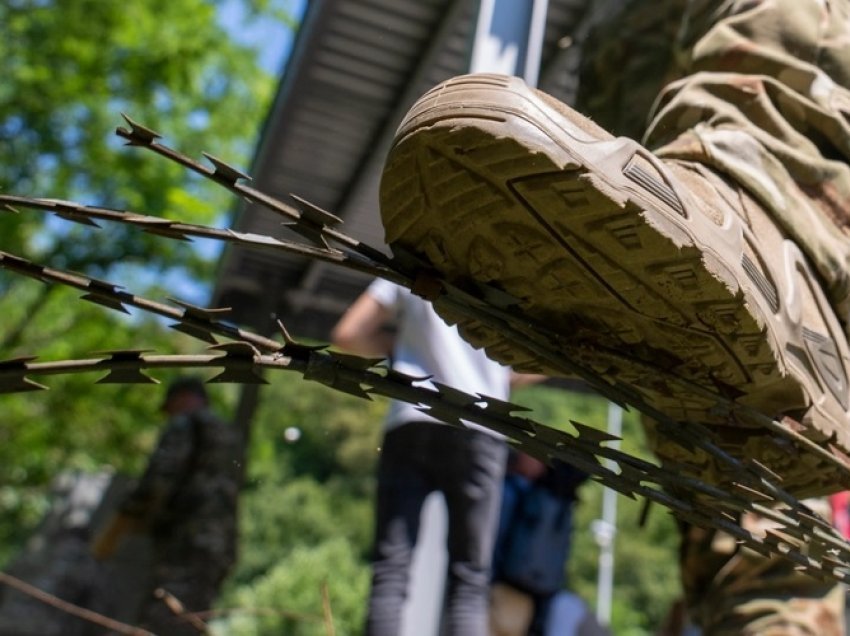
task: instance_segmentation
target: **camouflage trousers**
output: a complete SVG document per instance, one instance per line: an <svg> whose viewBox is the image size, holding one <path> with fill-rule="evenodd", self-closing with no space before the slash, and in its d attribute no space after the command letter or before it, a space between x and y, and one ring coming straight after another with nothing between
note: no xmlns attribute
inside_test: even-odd
<svg viewBox="0 0 850 636"><path fill-rule="evenodd" d="M603 15L586 40L577 108L614 133L639 138L661 157L699 162L736 181L753 195L809 258L844 325L850 325L850 40L850 0L614 0L599 4ZM719 532L688 528L683 533L682 561L683 579L690 613L706 635L843 635L844 589L798 574L790 563L749 553Z"/></svg>
<svg viewBox="0 0 850 636"><path fill-rule="evenodd" d="M607 16L587 40L577 108L614 133L639 138L658 155L703 163L734 179L756 197L809 258L845 327L850 323L850 61L850 2L846 0L612 0L598 4Z"/></svg>
<svg viewBox="0 0 850 636"><path fill-rule="evenodd" d="M791 562L781 558L768 558L739 546L731 536L718 531L687 526L682 528L681 569L687 612L692 622L699 626L704 636L841 636L844 632L845 587L800 574ZM753 517L742 520L744 525L756 533L764 520ZM816 506L824 501L810 502Z"/></svg>

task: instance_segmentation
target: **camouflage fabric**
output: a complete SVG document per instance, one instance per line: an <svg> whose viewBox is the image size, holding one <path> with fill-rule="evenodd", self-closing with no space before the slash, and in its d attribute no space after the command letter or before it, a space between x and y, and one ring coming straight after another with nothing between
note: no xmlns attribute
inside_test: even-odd
<svg viewBox="0 0 850 636"><path fill-rule="evenodd" d="M170 419L137 487L121 508L123 513L145 518L154 536L160 533L175 541L180 533L192 546L202 546L221 554L234 535L232 524L222 525L223 520L234 518L238 489L238 471L234 461L237 456L238 438L235 429L208 411L201 411L190 415L180 415ZM212 536L210 526L212 521L215 525L216 536Z"/></svg>
<svg viewBox="0 0 850 636"><path fill-rule="evenodd" d="M705 636L840 636L844 634L845 587L800 574L788 560L776 558L767 558L739 546L732 537L719 532L690 526L684 529L681 560L684 591L689 614ZM744 519L744 525L754 530L765 529L764 520L754 517Z"/></svg>
<svg viewBox="0 0 850 636"><path fill-rule="evenodd" d="M238 457L239 440L236 429L205 410L170 418L136 490L127 499L122 507L123 514L144 518L150 530L154 545L153 589L162 588L183 604L188 611L208 610L220 585L236 558L236 509L239 479L238 468L234 460ZM174 613L162 599L150 598L142 613L141 621L145 627L157 633L197 633L197 629L188 623L174 620Z"/></svg>
<svg viewBox="0 0 850 636"><path fill-rule="evenodd" d="M702 163L740 184L767 209L773 219L795 240L815 267L846 329L850 323L850 150L850 4L845 0L609 0L586 43L577 107L616 134L640 138L661 157ZM844 589L800 575L785 561L763 557L738 548L730 538L716 532L687 527L683 535L682 572L690 612L706 636L734 634L843 635ZM664 458L666 448L655 449Z"/></svg>
<svg viewBox="0 0 850 636"><path fill-rule="evenodd" d="M639 138L649 122L644 142L659 155L703 162L730 176L752 193L803 249L823 279L827 290L846 327L850 318L850 241L848 237L850 214L845 203L850 195L850 126L846 117L850 110L850 11L847 0L667 0L661 3L623 0L608 5L608 19L593 31L587 43L577 107L613 132ZM653 101L667 83L651 112Z"/></svg>

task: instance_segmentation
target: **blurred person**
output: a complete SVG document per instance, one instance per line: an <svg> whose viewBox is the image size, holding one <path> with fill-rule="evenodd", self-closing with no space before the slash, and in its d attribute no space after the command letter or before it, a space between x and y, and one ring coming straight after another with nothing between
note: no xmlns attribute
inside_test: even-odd
<svg viewBox="0 0 850 636"><path fill-rule="evenodd" d="M456 636L487 636L488 589L507 450L505 439L475 425L462 428L441 423L413 405L391 400L378 465L375 533L372 562L372 579L366 626L366 636L397 636L401 630L402 609L408 593L411 559L417 541L423 502L432 491L443 493L448 509L448 572L445 621L449 634ZM465 343L454 327L447 326L426 301L389 282L376 279L352 305L333 329L331 341L345 351L367 356L388 356L393 369L417 378L426 378L468 392L506 401L509 396L511 371Z"/></svg>
<svg viewBox="0 0 850 636"><path fill-rule="evenodd" d="M93 552L98 559L107 559L128 532L144 532L150 535L153 546L152 580L138 620L142 627L162 636L196 635L203 625L189 614L210 609L222 582L236 561L236 514L239 483L238 456L240 441L235 428L218 417L211 411L207 392L202 379L184 376L168 386L161 409L167 418L167 423L150 458L146 469L135 487L118 507L118 511L93 541Z"/></svg>
<svg viewBox="0 0 850 636"><path fill-rule="evenodd" d="M598 626L582 600L566 590L566 573L572 538L574 509L578 500L577 489L590 476L569 464L554 459L550 465L516 449L510 453L504 484L499 526L493 560L493 578L491 594L491 636L572 636L581 627L587 633Z"/></svg>

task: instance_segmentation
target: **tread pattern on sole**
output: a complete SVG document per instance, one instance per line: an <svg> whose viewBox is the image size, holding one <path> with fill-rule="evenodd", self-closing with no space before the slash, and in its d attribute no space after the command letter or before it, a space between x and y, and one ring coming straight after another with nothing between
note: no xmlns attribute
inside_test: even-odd
<svg viewBox="0 0 850 636"><path fill-rule="evenodd" d="M847 418L847 350L837 346L836 326L823 299L811 290L810 274L798 267L800 282L781 292L748 235L730 234L717 210L692 218L677 184L646 151L607 136L596 145L597 128L573 112L528 114L515 102L501 110L488 107L485 91L508 88L508 97L528 98L501 79L491 85L476 78L451 80L422 99L404 122L386 164L381 185L381 211L388 245L417 254L459 288L516 299L516 309L535 323L558 333L557 349L608 381L634 389L646 403L672 419L712 425L733 454L757 460L782 475L800 492L815 493L837 474L822 458L790 452L786 443L760 426L748 428L711 394L729 398L776 417L776 407L798 419L817 410L818 415L803 432L818 443L837 438L839 448L850 448L850 436L842 423ZM434 306L447 322L458 325L463 337L495 359L520 371L565 375L516 340L440 304ZM782 343L766 324L780 314L780 293L798 296L813 328ZM713 222L724 250L744 250L729 262L700 241ZM716 468L706 457L672 457L703 468L707 479ZM563 144L543 129L563 126ZM802 385L788 371L791 363L804 380ZM706 391L683 391L683 380ZM819 399L825 389L835 397L834 402ZM461 92L446 99L443 90ZM754 298L761 310L751 314Z"/></svg>
<svg viewBox="0 0 850 636"><path fill-rule="evenodd" d="M591 357L582 361L609 376L628 380L655 394L650 401L670 412L678 398L657 379L646 378L646 365L666 364L668 369L715 389L720 384L745 388L768 375L781 382L779 365L739 294L733 293L703 267L701 253L694 247L679 247L644 221L640 209L606 198L581 166L564 171L538 155L531 170L517 178L517 165L528 162L528 150L512 139L491 137L470 126L462 135L448 127L429 131L427 145L412 135L396 148L384 181L393 185L382 193L388 239L423 255L451 280L489 281L520 300L520 309L545 324L562 325L560 331L575 335L575 354ZM563 371L540 367L531 355L491 330L455 316L443 316L459 325L465 334L497 360L521 369L557 373ZM683 416L693 414L692 399L677 408ZM598 354L599 346L619 354L619 360ZM630 357L637 362L632 369L622 366ZM582 349L583 338L596 346ZM703 409L713 408L706 400Z"/></svg>

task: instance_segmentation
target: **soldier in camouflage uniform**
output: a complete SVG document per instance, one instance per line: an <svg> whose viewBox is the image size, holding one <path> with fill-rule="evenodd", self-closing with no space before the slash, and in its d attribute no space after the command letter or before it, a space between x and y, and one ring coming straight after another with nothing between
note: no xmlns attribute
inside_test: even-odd
<svg viewBox="0 0 850 636"><path fill-rule="evenodd" d="M814 262L847 329L848 242L836 239L835 224L845 233L849 218L850 171L847 165L850 149L846 115L850 106L850 16L845 2L801 2L797 0L768 0L757 2L693 0L641 1L609 2L607 15L591 31L586 44L577 106L612 133L640 139L651 121L644 144L662 147L664 155L695 159L733 176L753 192L768 191L779 197L772 205L774 215ZM844 589L800 574L784 558L767 558L740 547L728 534L682 524L681 572L688 611L706 635L773 634L837 636L844 633ZM759 158L746 157L746 141L737 147L723 135L740 131L764 142L753 147ZM661 458L677 453L653 435L649 426L650 441ZM750 529L765 523L752 515L742 521ZM828 518L829 510L821 500L808 502ZM675 139L681 129L697 121L701 123L685 136ZM728 73L720 80L699 70ZM768 174L750 169L752 165L761 165ZM764 93L777 95L777 99L764 99Z"/></svg>
<svg viewBox="0 0 850 636"><path fill-rule="evenodd" d="M178 614L208 610L236 557L236 511L239 477L237 462L239 439L235 428L216 417L209 409L208 397L202 381L190 377L175 381L169 388L162 408L169 420L138 484L119 508L119 512L94 543L95 555L104 558L112 552L121 536L127 531L144 528L151 536L154 550L151 592L140 613L139 621L143 627L163 636L198 633L198 622L181 618Z"/></svg>
<svg viewBox="0 0 850 636"><path fill-rule="evenodd" d="M595 118L606 131L551 98L497 76L454 79L427 93L410 111L389 154L382 184L382 216L389 245L417 254L450 280L494 285L516 298L525 314L566 336L598 346L571 349L597 372L634 387L667 417L710 423L735 456L757 458L786 478L785 486L800 497L845 489L841 473L822 471L798 453L783 452L766 432L748 429L702 402L699 391L690 396L645 370L661 358L688 379L777 417L838 457L850 453L847 328L850 322L850 4L845 0L624 0L598 3L603 17L587 41L579 109ZM685 526L682 559L689 610L706 635L842 635L843 588L798 574L788 562L752 555L721 533ZM520 370L558 371L534 366L535 355L471 320L461 328L467 339ZM682 457L682 448L650 435L659 457L704 466L703 479L722 479L702 457ZM607 133L643 138L644 149ZM749 517L741 522L758 531L765 520ZM436 309L452 322L459 319L435 300ZM693 325L702 324L709 335L701 340Z"/></svg>

